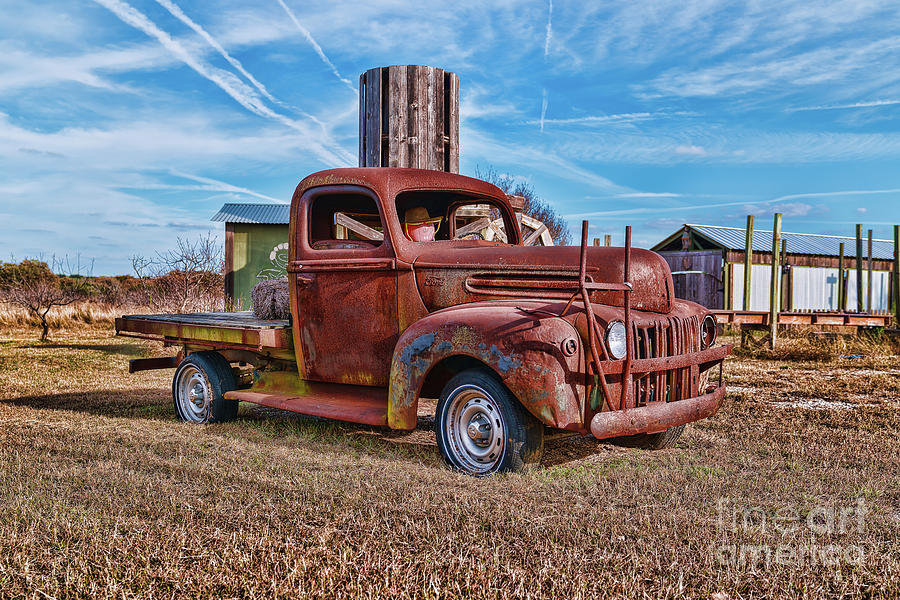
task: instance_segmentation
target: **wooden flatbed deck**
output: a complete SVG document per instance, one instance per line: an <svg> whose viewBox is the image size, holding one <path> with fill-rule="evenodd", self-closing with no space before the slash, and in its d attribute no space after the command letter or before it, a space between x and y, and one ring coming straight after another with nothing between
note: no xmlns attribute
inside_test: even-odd
<svg viewBox="0 0 900 600"><path fill-rule="evenodd" d="M115 320L117 335L157 340L172 344L182 344L235 349L293 351L291 329L289 320L264 320L256 318L251 311L180 314L126 315Z"/></svg>

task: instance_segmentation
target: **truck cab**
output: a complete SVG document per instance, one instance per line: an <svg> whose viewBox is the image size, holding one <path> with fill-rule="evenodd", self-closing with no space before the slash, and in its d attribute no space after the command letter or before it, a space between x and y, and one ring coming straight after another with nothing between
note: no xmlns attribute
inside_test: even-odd
<svg viewBox="0 0 900 600"><path fill-rule="evenodd" d="M721 364L730 347L715 345L716 321L706 308L674 298L671 272L661 256L643 249L587 247L585 222L581 247L524 246L515 208L501 189L479 180L439 171L386 168L353 168L317 172L300 182L291 201L288 276L291 322L268 324L275 333L244 336L240 343L226 343L220 329L229 327L228 313L215 313L218 323L190 328L190 316L126 316L116 322L120 335L155 336L182 349L170 362L139 363L133 369L176 367L173 395L178 414L187 420L206 422L233 419L241 400L303 413L406 430L415 429L419 398L438 398L435 431L441 454L451 467L475 475L517 470L540 459L545 428L604 438L624 438L636 445L663 447L674 443L685 423L715 414L722 400ZM253 330L247 315L237 329ZM719 385L710 385L710 375L719 370Z"/></svg>

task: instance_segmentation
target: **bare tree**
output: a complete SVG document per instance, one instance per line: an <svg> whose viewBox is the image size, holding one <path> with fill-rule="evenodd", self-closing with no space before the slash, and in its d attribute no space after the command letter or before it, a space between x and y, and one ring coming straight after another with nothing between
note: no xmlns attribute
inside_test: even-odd
<svg viewBox="0 0 900 600"><path fill-rule="evenodd" d="M20 306L39 319L42 331L40 340L45 342L48 338L50 327L48 320L49 313L55 307L68 305L84 297L84 291L81 286L59 279L42 261L24 260L20 263L0 265L2 272L0 279L0 302Z"/></svg>
<svg viewBox="0 0 900 600"><path fill-rule="evenodd" d="M181 312L213 309L221 306L224 294L224 262L222 249L212 235L208 234L193 241L178 237L174 249L158 253L153 258L137 255L132 257L132 266L141 283L141 288L149 305L160 310Z"/></svg>
<svg viewBox="0 0 900 600"><path fill-rule="evenodd" d="M505 193L523 197L525 201L523 213L538 220L545 224L556 245L569 245L572 240L567 221L547 202L538 196L532 186L526 182L517 179L509 175L501 175L494 168L490 166L483 170L477 166L475 170L475 177L488 182L498 187Z"/></svg>

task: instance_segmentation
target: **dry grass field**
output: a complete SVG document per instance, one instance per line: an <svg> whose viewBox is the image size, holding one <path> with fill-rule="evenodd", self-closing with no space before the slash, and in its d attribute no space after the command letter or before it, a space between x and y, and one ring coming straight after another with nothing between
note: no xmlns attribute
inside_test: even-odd
<svg viewBox="0 0 900 600"><path fill-rule="evenodd" d="M524 474L478 480L454 474L442 466L425 413L415 434L404 435L244 406L236 423L199 427L177 423L170 403L170 371L127 374L128 358L166 353L161 346L111 336L108 325L52 332L50 344L38 344L33 330L0 328L0 596L30 598L272 598L276 597L403 598L744 598L899 597L900 583L900 360L871 343L860 358L838 359L845 347L795 348L780 355L730 358L725 369L732 390L717 417L689 426L676 448L651 453L578 438L550 440L543 465Z"/></svg>

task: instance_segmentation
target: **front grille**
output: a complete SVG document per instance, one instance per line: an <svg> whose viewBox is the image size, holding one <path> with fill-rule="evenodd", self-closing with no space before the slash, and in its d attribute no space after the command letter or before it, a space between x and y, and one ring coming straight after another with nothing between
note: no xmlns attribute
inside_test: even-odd
<svg viewBox="0 0 900 600"><path fill-rule="evenodd" d="M647 323L633 323L632 338L634 346L632 356L639 359L660 358L700 351L700 325L698 317L692 316L684 319L673 317ZM691 368L687 367L648 374L635 374L633 391L635 406L641 406L651 402L682 400L691 397Z"/></svg>

